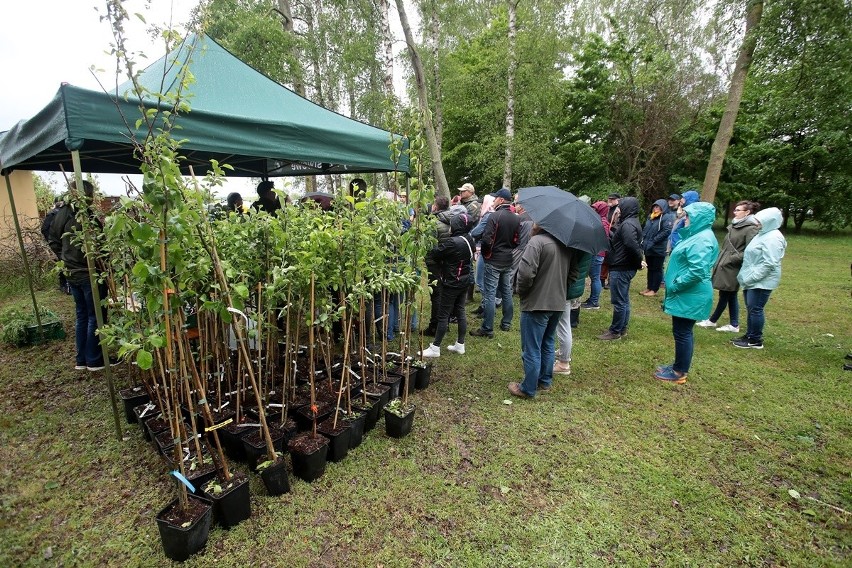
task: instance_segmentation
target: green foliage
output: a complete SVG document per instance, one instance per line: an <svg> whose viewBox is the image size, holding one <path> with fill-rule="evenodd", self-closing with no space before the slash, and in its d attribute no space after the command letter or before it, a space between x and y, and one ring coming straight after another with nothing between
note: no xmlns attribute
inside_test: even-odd
<svg viewBox="0 0 852 568"><path fill-rule="evenodd" d="M52 209L57 195L51 183L38 174L34 173L32 175L37 207L39 214L44 214Z"/></svg>
<svg viewBox="0 0 852 568"><path fill-rule="evenodd" d="M17 346L21 346L25 344L27 340L26 327L36 326L38 322L32 309L20 309L15 307L11 307L0 313L0 342L10 345ZM42 324L57 321L58 317L52 310L39 306L39 314Z"/></svg>

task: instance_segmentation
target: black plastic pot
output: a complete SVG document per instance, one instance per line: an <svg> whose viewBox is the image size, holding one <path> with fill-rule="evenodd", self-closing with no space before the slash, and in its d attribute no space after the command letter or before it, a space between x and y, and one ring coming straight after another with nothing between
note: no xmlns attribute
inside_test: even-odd
<svg viewBox="0 0 852 568"><path fill-rule="evenodd" d="M333 425L333 418L329 418L318 425L317 430L324 436L329 439L327 460L333 462L338 462L343 460L348 453L351 437L351 425L346 421L339 419L335 428Z"/></svg>
<svg viewBox="0 0 852 568"><path fill-rule="evenodd" d="M218 434L223 449L232 460L239 461L245 461L247 458L242 441L242 437L251 432L254 427L231 423L226 426L219 429Z"/></svg>
<svg viewBox="0 0 852 568"><path fill-rule="evenodd" d="M317 447L308 452L304 452L297 446L300 440L305 437L311 437L311 433L304 433L296 436L288 445L291 456L294 475L305 481L310 482L320 477L324 473L327 461L327 456L329 447L328 443L328 439L323 436L318 436L319 439Z"/></svg>
<svg viewBox="0 0 852 568"><path fill-rule="evenodd" d="M367 416L365 412L357 412L357 416L355 416L351 419L347 418L346 420L350 425L350 443L349 448L353 449L359 446L363 440L366 418ZM356 412L353 408L353 413Z"/></svg>
<svg viewBox="0 0 852 568"><path fill-rule="evenodd" d="M176 561L184 561L204 547L208 539L209 531L212 519L212 507L210 502L190 494L189 499L199 503L205 508L204 512L187 527L171 524L165 518L170 510L177 505L178 500L174 500L161 511L156 518L165 555L169 558Z"/></svg>
<svg viewBox="0 0 852 568"><path fill-rule="evenodd" d="M145 421L159 414L159 411L157 405L149 402L136 406L133 410L135 421L140 427L140 429L146 441L151 441L148 430L145 425Z"/></svg>
<svg viewBox="0 0 852 568"><path fill-rule="evenodd" d="M389 400L399 397L401 392L401 385L403 378L402 374L394 372L388 372L386 379L380 379L380 383L389 386L390 388L388 399Z"/></svg>
<svg viewBox="0 0 852 568"><path fill-rule="evenodd" d="M377 413L383 409L390 399L391 389L389 385L379 383L378 383L367 386L367 396L372 399L377 400L379 403Z"/></svg>
<svg viewBox="0 0 852 568"><path fill-rule="evenodd" d="M401 417L387 409L384 410L386 432L388 436L395 438L401 438L407 436L411 431L413 424L415 408L413 408L407 414Z"/></svg>
<svg viewBox="0 0 852 568"><path fill-rule="evenodd" d="M256 471L257 464L265 461L267 451L265 438L263 436L260 428L256 428L254 432L243 436L242 441L247 462L251 471ZM281 429L279 425L275 424L269 427L274 449L283 452L285 441L285 432Z"/></svg>
<svg viewBox="0 0 852 568"><path fill-rule="evenodd" d="M320 422L329 416L332 412L332 408L330 404L323 402L317 402L316 404L317 410L315 414L311 409L310 405L299 408L295 413L295 418L298 424L299 430L305 431L313 428L314 416L317 422Z"/></svg>
<svg viewBox="0 0 852 568"><path fill-rule="evenodd" d="M280 457L276 462L260 471L260 475L269 495L274 496L290 492L289 477L286 458Z"/></svg>
<svg viewBox="0 0 852 568"><path fill-rule="evenodd" d="M158 413L150 418L144 420L143 424L146 434L146 440L153 442L156 436L162 432L169 429L169 424L163 419L161 414Z"/></svg>
<svg viewBox="0 0 852 568"><path fill-rule="evenodd" d="M360 403L353 404L353 409L357 410L364 413L364 420L363 433L368 432L374 428L378 420L380 408L379 399L369 399L367 404Z"/></svg>
<svg viewBox="0 0 852 568"><path fill-rule="evenodd" d="M137 417L133 409L150 401L150 397L142 386L135 386L119 391L119 395L123 401L125 417L128 424L132 424L137 423Z"/></svg>
<svg viewBox="0 0 852 568"><path fill-rule="evenodd" d="M417 374L415 382L415 386L417 390L421 390L425 389L429 386L431 377L432 367L432 363L428 363L422 367L412 367L412 369L417 369Z"/></svg>
<svg viewBox="0 0 852 568"><path fill-rule="evenodd" d="M202 495L212 503L214 520L221 526L226 529L236 525L243 520L247 519L251 516L249 479L241 474L232 475L231 482L226 482L218 478L217 483L223 490L218 494L213 490L209 491L203 490ZM231 487L226 487L229 483Z"/></svg>

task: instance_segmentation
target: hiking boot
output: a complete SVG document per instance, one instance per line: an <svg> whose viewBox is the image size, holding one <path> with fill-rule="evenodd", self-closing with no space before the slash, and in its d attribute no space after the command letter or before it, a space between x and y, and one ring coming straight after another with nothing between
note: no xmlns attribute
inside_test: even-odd
<svg viewBox="0 0 852 568"><path fill-rule="evenodd" d="M429 347L420 352L420 358L435 358L440 357L440 347L430 343Z"/></svg>
<svg viewBox="0 0 852 568"><path fill-rule="evenodd" d="M622 334L616 333L608 331L603 334L598 336L598 339L607 341L612 340L618 340L622 338Z"/></svg>
<svg viewBox="0 0 852 568"><path fill-rule="evenodd" d="M718 332L730 332L739 333L740 329L739 326L734 326L729 324L719 327L717 327L716 330Z"/></svg>
<svg viewBox="0 0 852 568"><path fill-rule="evenodd" d="M447 349L448 351L453 352L459 354L464 354L466 350L465 349L465 345L464 343L460 343L456 343L448 346Z"/></svg>
<svg viewBox="0 0 852 568"><path fill-rule="evenodd" d="M509 392L513 395L520 398L526 399L533 398L524 392L520 388L520 384L516 382L511 382L513 383L509 383L508 388Z"/></svg>
<svg viewBox="0 0 852 568"><path fill-rule="evenodd" d="M570 363L566 362L559 361L557 360L554 364L552 371L553 375L554 374L570 375L571 373Z"/></svg>
<svg viewBox="0 0 852 568"><path fill-rule="evenodd" d="M493 331L489 331L479 328L470 332L470 336L480 337L484 337L489 339L493 339L494 335Z"/></svg>
<svg viewBox="0 0 852 568"><path fill-rule="evenodd" d="M741 340L736 340L732 342L735 347L747 349L763 349L763 342L761 341L746 338Z"/></svg>
<svg viewBox="0 0 852 568"><path fill-rule="evenodd" d="M696 323L697 326L705 328L715 328L717 324L716 323L709 320L703 320Z"/></svg>
<svg viewBox="0 0 852 568"><path fill-rule="evenodd" d="M478 316L482 316L484 313L484 309L481 305L478 307L472 313L472 315Z"/></svg>
<svg viewBox="0 0 852 568"><path fill-rule="evenodd" d="M500 329L505 332L510 331L510 326L501 324Z"/></svg>
<svg viewBox="0 0 852 568"><path fill-rule="evenodd" d="M592 310L596 310L600 309L600 305L598 304L594 304L587 301L587 302L582 303L580 307L583 309Z"/></svg>
<svg viewBox="0 0 852 568"><path fill-rule="evenodd" d="M666 369L658 371L653 375L656 379L668 382L675 384L683 384L687 382L687 374L670 369Z"/></svg>

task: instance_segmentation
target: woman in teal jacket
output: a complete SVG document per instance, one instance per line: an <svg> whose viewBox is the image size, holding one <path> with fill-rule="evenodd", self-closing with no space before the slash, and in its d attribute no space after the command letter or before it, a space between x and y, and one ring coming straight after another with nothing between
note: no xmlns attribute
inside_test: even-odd
<svg viewBox="0 0 852 568"><path fill-rule="evenodd" d="M743 263L737 278L744 292L747 309L747 330L745 335L731 341L735 346L740 348L763 349L763 330L765 322L764 308L772 291L779 286L781 275L781 260L784 255L787 243L779 229L783 219L781 211L777 208L769 208L758 212L754 216L760 227L758 234L753 238L746 248L743 255Z"/></svg>
<svg viewBox="0 0 852 568"><path fill-rule="evenodd" d="M672 317L672 329L675 345L675 359L673 364L658 367L654 375L656 379L682 384L686 382L694 350L693 328L696 322L707 318L713 306L713 290L711 280L711 272L719 253L718 242L711 228L716 212L711 203L697 202L686 206L684 225L679 231L679 242L672 252L665 275L665 297L663 305L664 311Z"/></svg>

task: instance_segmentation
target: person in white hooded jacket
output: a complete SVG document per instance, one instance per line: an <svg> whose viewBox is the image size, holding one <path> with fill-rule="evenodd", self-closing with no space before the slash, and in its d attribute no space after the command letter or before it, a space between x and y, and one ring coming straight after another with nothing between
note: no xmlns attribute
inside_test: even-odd
<svg viewBox="0 0 852 568"><path fill-rule="evenodd" d="M747 313L747 330L744 336L732 340L733 345L740 348L763 349L763 331L765 323L764 309L772 291L779 286L781 275L781 261L784 255L787 243L779 228L782 223L782 212L777 208L767 208L753 215L760 227L758 234L753 238L746 248L743 255L743 263L737 278L744 291Z"/></svg>

